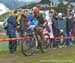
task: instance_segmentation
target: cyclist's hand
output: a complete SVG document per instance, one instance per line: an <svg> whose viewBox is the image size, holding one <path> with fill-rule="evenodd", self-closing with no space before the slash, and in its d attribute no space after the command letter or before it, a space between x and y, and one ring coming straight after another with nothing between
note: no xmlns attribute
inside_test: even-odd
<svg viewBox="0 0 75 63"><path fill-rule="evenodd" d="M47 25L47 22L46 22L42 25L45 26Z"/></svg>
<svg viewBox="0 0 75 63"><path fill-rule="evenodd" d="M28 24L29 26L31 22L29 20Z"/></svg>
<svg viewBox="0 0 75 63"><path fill-rule="evenodd" d="M60 29L61 34L63 32L65 31L62 29Z"/></svg>
<svg viewBox="0 0 75 63"><path fill-rule="evenodd" d="M29 27L30 29L34 29L35 25L30 25Z"/></svg>

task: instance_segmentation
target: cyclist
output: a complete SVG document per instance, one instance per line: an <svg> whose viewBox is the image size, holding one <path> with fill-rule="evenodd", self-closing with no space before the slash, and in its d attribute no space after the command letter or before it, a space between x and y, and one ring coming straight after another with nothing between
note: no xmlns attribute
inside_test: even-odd
<svg viewBox="0 0 75 63"><path fill-rule="evenodd" d="M33 18L31 24L30 28L31 26L32 28L36 27L36 29L39 33L40 32L41 37L43 38L43 25L44 27L47 22L46 19L45 21L43 17L39 15L40 9L36 7L35 6L32 10L33 14Z"/></svg>
<svg viewBox="0 0 75 63"><path fill-rule="evenodd" d="M43 36L44 36L43 33L43 29L46 24L47 24L47 20L46 22L45 17L44 19L42 15L41 17L39 11L40 13L40 9L36 7L35 6L32 10L33 18L31 21L30 28L34 29L35 28L37 32L38 33L36 34L41 36L36 39L40 40L41 37L43 41L45 40ZM40 46L39 44L37 48L41 47ZM37 43L40 44L40 42Z"/></svg>

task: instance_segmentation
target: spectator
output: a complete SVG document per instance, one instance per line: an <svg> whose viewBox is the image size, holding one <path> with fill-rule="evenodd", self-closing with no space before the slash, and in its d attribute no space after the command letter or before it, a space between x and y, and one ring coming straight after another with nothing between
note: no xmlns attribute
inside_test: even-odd
<svg viewBox="0 0 75 63"><path fill-rule="evenodd" d="M21 15L20 28L21 36L23 36L24 32L26 32L28 25L27 27L28 23L28 12L29 14L28 10L24 10L23 14Z"/></svg>
<svg viewBox="0 0 75 63"><path fill-rule="evenodd" d="M55 18L57 20L53 21L54 24L53 24L54 26L53 27L55 30L54 30L54 35L58 37L58 36L66 36L66 20L65 19L63 19L62 13L58 13L58 16L56 16L56 18ZM59 40L55 40L57 42L56 45L58 46L59 44L60 43L60 46L61 44L64 44L59 42ZM55 31L56 30L56 31Z"/></svg>
<svg viewBox="0 0 75 63"><path fill-rule="evenodd" d="M33 18L33 14L31 12L28 16L28 20L31 21Z"/></svg>
<svg viewBox="0 0 75 63"><path fill-rule="evenodd" d="M60 33L58 33L58 37L59 35L62 39L62 36L66 36L66 19L63 19L63 17L62 13L58 13L57 25L57 29L59 29ZM61 44L59 45L64 45L64 41L59 43Z"/></svg>
<svg viewBox="0 0 75 63"><path fill-rule="evenodd" d="M47 24L45 29L44 27L43 33L45 34L49 34L49 35L51 39L50 46L52 47L51 43L52 44L53 43L52 40L53 42L52 38L54 38L53 34L52 23L52 19L50 15L50 11L48 10L46 10L45 13L45 18L43 19L46 19L48 24Z"/></svg>
<svg viewBox="0 0 75 63"><path fill-rule="evenodd" d="M72 20L71 26L72 32L72 36L75 36L75 15ZM75 44L75 39L73 39L73 44Z"/></svg>
<svg viewBox="0 0 75 63"><path fill-rule="evenodd" d="M20 14L17 18L17 23L20 23L16 26L17 32L17 37L21 37L20 26L21 16ZM17 45L20 46L21 44L21 40L17 40Z"/></svg>
<svg viewBox="0 0 75 63"><path fill-rule="evenodd" d="M48 32L47 31L46 29L44 33L45 33L49 33L51 39L52 37L53 39L53 35L52 24L52 18L50 16L49 10L46 10L45 13L45 18L47 21L48 25L47 26L49 30L48 31Z"/></svg>
<svg viewBox="0 0 75 63"><path fill-rule="evenodd" d="M53 28L53 33L54 37L57 37L60 31L59 30L57 27L57 23L58 15L57 12L53 17L52 21L53 19L52 23L53 22L52 26ZM54 39L53 42L53 48L59 47L58 46L58 42L59 40Z"/></svg>
<svg viewBox="0 0 75 63"><path fill-rule="evenodd" d="M18 24L16 20L17 20L18 13L17 9L16 11L14 11L13 15L8 18L8 21L9 25L7 29L7 34L9 37L10 38L16 38L16 27ZM11 54L12 52L12 54L16 53L17 41L15 39L14 41L10 40L9 43L9 50Z"/></svg>
<svg viewBox="0 0 75 63"><path fill-rule="evenodd" d="M71 35L71 26L72 20L72 16L70 16L67 18L66 25L66 32L68 37L72 36ZM71 38L69 38L68 40L67 38L66 45L69 46L70 46L72 42Z"/></svg>

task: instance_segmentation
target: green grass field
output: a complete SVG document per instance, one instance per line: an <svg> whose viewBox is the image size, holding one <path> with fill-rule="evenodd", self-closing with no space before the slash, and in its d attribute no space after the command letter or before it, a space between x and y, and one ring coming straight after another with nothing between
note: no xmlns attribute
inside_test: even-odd
<svg viewBox="0 0 75 63"><path fill-rule="evenodd" d="M0 50L7 50L8 48L8 42L0 42ZM0 39L3 38L7 38L7 36L5 35L0 35Z"/></svg>

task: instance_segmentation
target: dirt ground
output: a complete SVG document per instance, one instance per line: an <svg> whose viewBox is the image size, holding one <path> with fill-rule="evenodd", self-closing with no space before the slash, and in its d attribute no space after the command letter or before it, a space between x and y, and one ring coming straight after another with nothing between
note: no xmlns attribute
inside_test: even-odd
<svg viewBox="0 0 75 63"><path fill-rule="evenodd" d="M62 52L63 56L65 52L65 54L72 52L70 53L73 54L71 53L75 51L75 46L71 46L73 47L68 47L55 49L50 49L48 53L42 54L41 52L37 53L35 53L31 56L27 57L21 54L23 53L19 52L15 53L17 54L11 54L7 51L0 51L1 55L0 53L0 63L36 63L34 62L36 57L37 60L37 58L41 58L41 56L46 57L44 56L49 56L53 55L57 56L54 54L56 54L60 55ZM33 59L33 62L28 62L31 61L32 61ZM3 53L2 54L2 52L3 52ZM75 56L74 55L74 57L75 57ZM38 63L38 62L37 61L37 63Z"/></svg>

